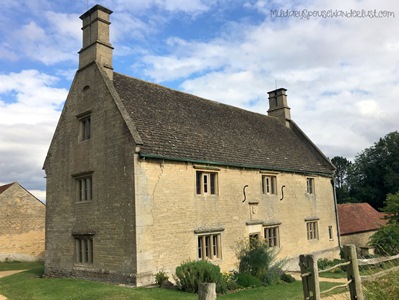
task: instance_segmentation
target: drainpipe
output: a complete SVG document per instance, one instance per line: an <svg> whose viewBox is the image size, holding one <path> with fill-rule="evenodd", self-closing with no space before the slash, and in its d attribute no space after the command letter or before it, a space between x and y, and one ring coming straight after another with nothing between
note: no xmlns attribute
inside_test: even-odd
<svg viewBox="0 0 399 300"><path fill-rule="evenodd" d="M331 181L332 186L333 190L334 202L335 215L336 219L337 232L338 242L339 247L341 248L340 232L339 225L339 221L337 205L336 191L334 178L332 178Z"/></svg>

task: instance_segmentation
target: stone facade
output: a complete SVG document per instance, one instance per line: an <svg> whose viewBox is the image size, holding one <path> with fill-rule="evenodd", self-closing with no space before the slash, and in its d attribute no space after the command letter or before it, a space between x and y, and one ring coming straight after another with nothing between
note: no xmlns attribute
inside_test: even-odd
<svg viewBox="0 0 399 300"><path fill-rule="evenodd" d="M253 236L270 238L279 251L279 258L289 258L288 268L298 268L297 259L299 254L313 252L331 258L339 254L333 189L331 181L334 168L331 164L290 119L284 88L270 94L272 109L274 116L259 115L137 80L112 71L112 47L108 41L109 10L100 6L95 6L81 17L83 21L84 39L79 65L44 164L47 180L46 250L45 271L46 276L73 276L133 284L137 286L152 284L156 273L161 270L171 274L179 264L190 259L210 259L224 271L231 271L237 267L234 249L239 241ZM268 233L264 230L269 227L278 228ZM219 120L216 126L209 126L214 120ZM231 124L235 120L242 120L239 125ZM312 191L307 190L311 180ZM106 30L104 34L95 30Z"/></svg>
<svg viewBox="0 0 399 300"><path fill-rule="evenodd" d="M252 234L258 234L261 238L265 237L264 229L271 225L278 226L279 236L278 259L289 259L287 269L298 270L298 255L319 252L322 257L336 258L338 241L330 178L314 176L316 193L312 195L306 194L306 175L280 172L276 174L278 194L266 195L262 193L261 179L263 172L259 170L242 169L221 167L210 169L218 174L218 195L196 195L196 172L200 170L209 171L208 167L191 163L167 162L153 160L137 161L135 179L137 192L136 196L137 236L141 251L138 254L138 274L143 276L162 270L173 273L177 265L185 261L198 259L198 235L215 232L221 234L221 257L211 261L218 264L224 272L235 270L237 266L235 251L240 240L246 239ZM306 220L318 220L318 239L308 241ZM244 201L243 186L247 186L245 203ZM284 186L284 199L281 191L281 186ZM328 232L330 225L332 232Z"/></svg>
<svg viewBox="0 0 399 300"><path fill-rule="evenodd" d="M341 235L341 241L342 245L351 244L355 245L359 250L362 247L366 247L370 245L370 237L377 231L375 230L366 232L359 233L355 233L351 234Z"/></svg>
<svg viewBox="0 0 399 300"><path fill-rule="evenodd" d="M45 218L45 205L16 182L11 184L0 187L0 261L10 260L27 261L44 260Z"/></svg>

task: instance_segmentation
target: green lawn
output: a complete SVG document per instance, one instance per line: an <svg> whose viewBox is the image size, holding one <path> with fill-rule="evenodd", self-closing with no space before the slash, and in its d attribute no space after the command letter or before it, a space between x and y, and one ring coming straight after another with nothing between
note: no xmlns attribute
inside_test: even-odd
<svg viewBox="0 0 399 300"><path fill-rule="evenodd" d="M125 299L144 300L169 300L198 299L197 294L190 294L179 291L156 288L131 288L108 284L77 279L49 278L41 278L43 271L43 267L40 263L27 271L6 277L0 279L0 293L12 300L23 300L27 299L31 300L76 299L100 299L121 300ZM226 300L231 299L272 299L270 300L279 299L303 299L302 288L302 282L298 281L290 284L283 284L260 288L248 289L229 294L218 296L218 299ZM326 290L335 284L329 283L321 283L321 289ZM7 266L12 269L20 269L10 264ZM4 264L0 264L0 267L4 270Z"/></svg>

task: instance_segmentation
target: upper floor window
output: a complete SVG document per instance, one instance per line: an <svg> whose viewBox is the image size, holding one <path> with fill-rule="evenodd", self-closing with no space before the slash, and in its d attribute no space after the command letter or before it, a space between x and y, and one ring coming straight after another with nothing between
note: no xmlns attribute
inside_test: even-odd
<svg viewBox="0 0 399 300"><path fill-rule="evenodd" d="M218 187L217 176L218 174L214 172L207 172L197 171L196 174L196 194L217 194L218 192Z"/></svg>
<svg viewBox="0 0 399 300"><path fill-rule="evenodd" d="M265 194L277 194L276 189L277 191L277 180L276 176L267 175L263 175L262 178L262 193Z"/></svg>
<svg viewBox="0 0 399 300"><path fill-rule="evenodd" d="M80 119L80 141L82 141L89 140L91 137L91 119L90 115Z"/></svg>
<svg viewBox="0 0 399 300"><path fill-rule="evenodd" d="M307 193L310 194L314 194L314 178L307 178Z"/></svg>
<svg viewBox="0 0 399 300"><path fill-rule="evenodd" d="M78 137L79 141L85 141L90 139L91 137L91 111L87 111L85 112L80 114L76 116L79 122L79 128Z"/></svg>
<svg viewBox="0 0 399 300"><path fill-rule="evenodd" d="M82 177L75 179L77 180L78 190L78 195L77 200L80 201L88 201L92 200L93 188L92 180L92 176L90 175L88 176Z"/></svg>

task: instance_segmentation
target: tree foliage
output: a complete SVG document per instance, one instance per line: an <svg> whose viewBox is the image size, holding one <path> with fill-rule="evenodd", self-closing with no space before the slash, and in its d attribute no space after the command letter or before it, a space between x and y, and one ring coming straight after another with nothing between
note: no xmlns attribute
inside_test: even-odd
<svg viewBox="0 0 399 300"><path fill-rule="evenodd" d="M359 200L359 202L367 202L377 209L382 208L388 192L393 194L399 192L399 133L396 131L388 134L377 142L371 147L366 149L356 157L354 163L350 166L348 174L349 193L352 198Z"/></svg>
<svg viewBox="0 0 399 300"><path fill-rule="evenodd" d="M383 207L383 212L386 212L386 219L388 219L388 223L390 224L394 224L399 226L399 192L395 194L389 194L388 193L386 201L384 209Z"/></svg>
<svg viewBox="0 0 399 300"><path fill-rule="evenodd" d="M371 244L375 246L378 253L385 255L395 255L399 253L399 192L395 194L388 194L383 211L386 212L386 218L388 219L388 223L386 226L382 226L371 238Z"/></svg>
<svg viewBox="0 0 399 300"><path fill-rule="evenodd" d="M348 201L349 195L349 187L347 181L348 173L352 163L347 159L343 157L337 156L333 158L332 157L331 161L334 165L336 168L334 176L336 189L337 202L339 203L343 203Z"/></svg>

